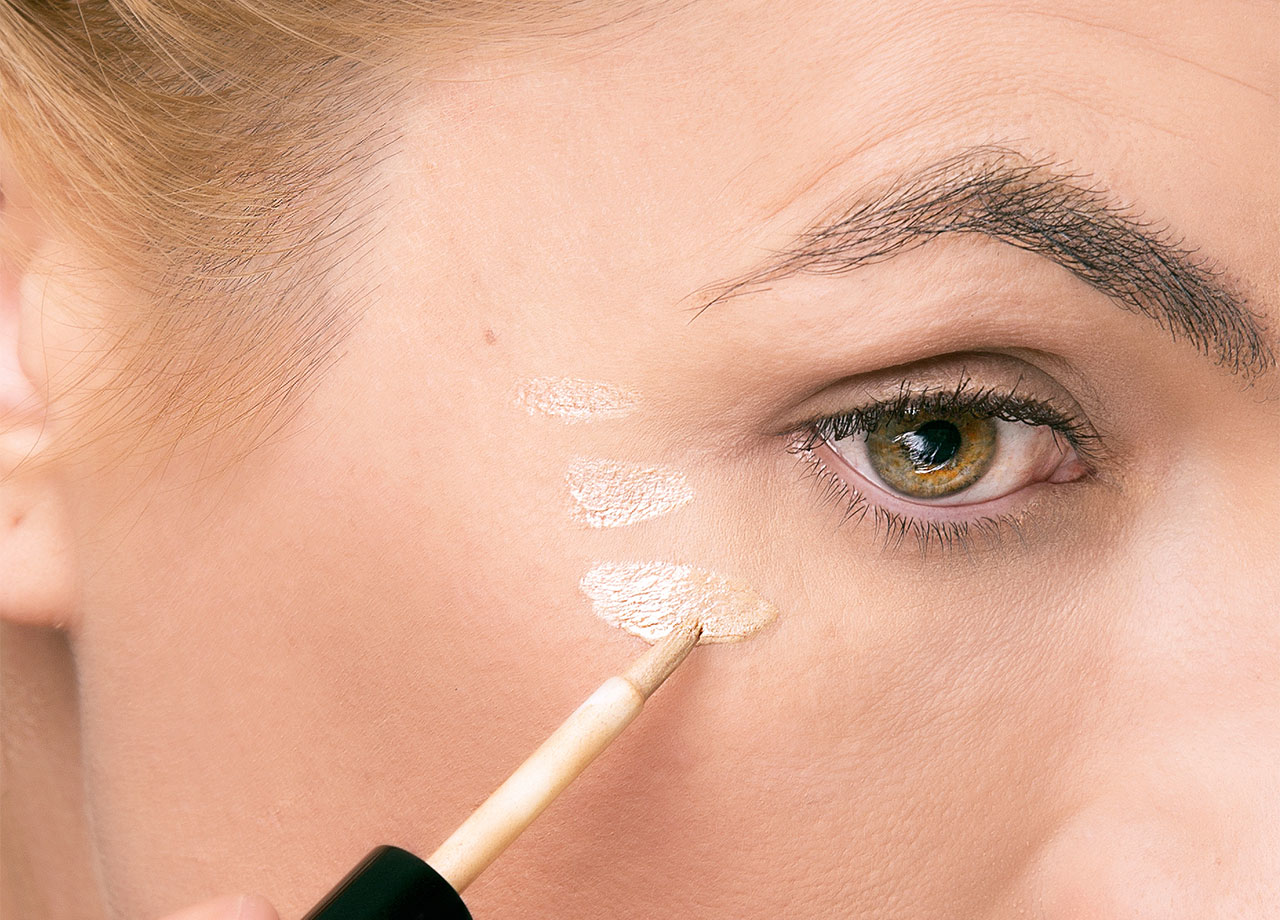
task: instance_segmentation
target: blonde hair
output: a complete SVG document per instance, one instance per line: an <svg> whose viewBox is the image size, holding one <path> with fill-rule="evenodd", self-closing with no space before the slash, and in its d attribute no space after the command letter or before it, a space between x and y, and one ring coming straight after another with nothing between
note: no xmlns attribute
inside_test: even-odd
<svg viewBox="0 0 1280 920"><path fill-rule="evenodd" d="M332 283L343 268L331 252L342 241L344 260L375 234L378 190L369 167L395 140L391 108L400 89L451 57L487 39L491 45L583 33L583 2L525 3L483 0L91 0L75 3L0 4L0 128L13 161L47 215L128 286L128 315L113 317L111 352L124 385L108 411L147 409L129 415L186 433L240 418L278 418L325 363L369 291Z"/></svg>

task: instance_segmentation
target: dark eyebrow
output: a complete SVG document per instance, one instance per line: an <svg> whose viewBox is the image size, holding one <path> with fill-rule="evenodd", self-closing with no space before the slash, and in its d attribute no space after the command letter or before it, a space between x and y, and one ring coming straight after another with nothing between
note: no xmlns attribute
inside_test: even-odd
<svg viewBox="0 0 1280 920"><path fill-rule="evenodd" d="M1248 308L1245 298L1225 282L1223 273L1168 231L1118 204L1084 176L1047 162L1034 162L1007 148L987 146L967 149L908 175L873 195L860 194L833 209L835 216L805 230L792 244L743 276L700 290L699 297L711 296L696 313L794 274L839 274L887 260L947 233L978 233L1043 256L1059 264L1130 311L1146 316L1175 338L1187 339L1203 354L1236 373L1258 373L1275 366L1276 359L1259 316Z"/></svg>

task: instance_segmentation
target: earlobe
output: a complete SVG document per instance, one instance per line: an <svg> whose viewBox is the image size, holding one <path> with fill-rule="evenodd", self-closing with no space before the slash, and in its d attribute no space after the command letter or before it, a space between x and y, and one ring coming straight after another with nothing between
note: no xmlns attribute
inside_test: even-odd
<svg viewBox="0 0 1280 920"><path fill-rule="evenodd" d="M8 473L0 479L0 591L0 620L62 628L69 625L74 607L74 576L73 553L61 495L49 470Z"/></svg>
<svg viewBox="0 0 1280 920"><path fill-rule="evenodd" d="M62 627L69 624L74 606L74 564L64 496L55 464L44 462L43 451L47 442L45 397L22 367L23 327L21 281L35 226L27 205L15 193L11 175L4 175L5 195L0 200L0 619L30 624Z"/></svg>

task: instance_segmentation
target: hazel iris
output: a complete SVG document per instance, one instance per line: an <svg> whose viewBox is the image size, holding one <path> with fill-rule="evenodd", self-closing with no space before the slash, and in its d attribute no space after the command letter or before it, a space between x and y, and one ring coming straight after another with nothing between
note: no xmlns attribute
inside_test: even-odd
<svg viewBox="0 0 1280 920"><path fill-rule="evenodd" d="M910 497L925 498L949 496L977 482L990 467L996 455L997 443L997 421L962 412L917 414L888 421L867 434L866 448L868 457L875 471L889 488Z"/></svg>

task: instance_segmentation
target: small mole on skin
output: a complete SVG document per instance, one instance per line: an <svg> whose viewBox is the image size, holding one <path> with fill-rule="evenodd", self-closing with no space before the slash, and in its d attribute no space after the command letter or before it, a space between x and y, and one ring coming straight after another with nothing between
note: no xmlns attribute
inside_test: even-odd
<svg viewBox="0 0 1280 920"><path fill-rule="evenodd" d="M486 344L491 345L495 344L497 340L497 336L492 329L486 329L484 332L484 340Z"/></svg>

